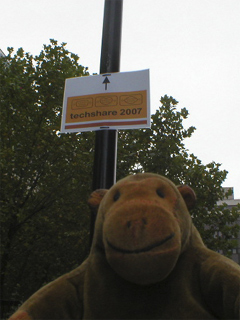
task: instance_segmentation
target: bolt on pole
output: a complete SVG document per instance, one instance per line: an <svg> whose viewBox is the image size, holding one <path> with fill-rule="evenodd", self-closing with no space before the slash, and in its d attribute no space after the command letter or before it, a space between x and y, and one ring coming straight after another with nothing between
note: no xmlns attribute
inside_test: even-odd
<svg viewBox="0 0 240 320"><path fill-rule="evenodd" d="M100 74L119 72L120 68L121 37L122 21L122 16L123 0L105 0L103 25L102 36L101 58L100 61ZM95 149L93 173L93 179L92 188L93 190L100 189L109 189L116 181L116 171L117 149L117 130L100 130L96 131L95 140ZM91 219L91 233L90 237L92 238L95 220L95 216L92 212Z"/></svg>

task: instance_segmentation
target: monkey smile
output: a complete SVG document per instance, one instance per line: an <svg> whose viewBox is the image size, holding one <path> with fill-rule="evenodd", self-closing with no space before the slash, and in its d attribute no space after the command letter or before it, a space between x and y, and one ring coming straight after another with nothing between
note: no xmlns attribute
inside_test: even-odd
<svg viewBox="0 0 240 320"><path fill-rule="evenodd" d="M119 253L130 254L135 254L147 252L157 247L162 245L173 238L175 235L175 233L173 233L171 234L162 240L151 245L145 247L141 249L131 250L124 249L117 247L116 246L112 244L107 240L107 243L109 246L110 247L116 251L121 252Z"/></svg>

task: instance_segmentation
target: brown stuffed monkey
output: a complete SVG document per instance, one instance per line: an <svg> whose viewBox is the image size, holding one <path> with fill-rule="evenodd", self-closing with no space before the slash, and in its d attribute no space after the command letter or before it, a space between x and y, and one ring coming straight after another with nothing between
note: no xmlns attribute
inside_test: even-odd
<svg viewBox="0 0 240 320"><path fill-rule="evenodd" d="M191 188L187 186L176 187L173 183L166 178L156 174L137 174L121 180L109 190L98 190L93 192L89 200L90 206L98 211L92 247L88 258L76 269L52 282L38 291L24 303L10 319L15 320L54 319L240 319L240 266L227 258L206 248L193 224L188 210L193 207L196 199L195 194Z"/></svg>

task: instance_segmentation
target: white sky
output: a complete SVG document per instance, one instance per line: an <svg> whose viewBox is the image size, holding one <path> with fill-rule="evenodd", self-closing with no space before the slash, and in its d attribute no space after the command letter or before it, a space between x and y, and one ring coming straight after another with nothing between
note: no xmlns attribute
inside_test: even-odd
<svg viewBox="0 0 240 320"><path fill-rule="evenodd" d="M151 109L153 114L160 105L159 101L160 97L166 94L172 96L179 101L179 107L186 107L190 113L189 118L186 122L186 127L192 125L197 128L192 138L187 140L186 145L190 153L194 153L205 165L212 161L222 164L221 168L229 171L228 177L222 186L229 186L234 187L235 199L240 199L240 98L240 0L123 0L122 50L121 55L121 71L132 71L150 68ZM67 43L68 50L79 55L81 65L89 67L90 73L99 72L102 31L104 0L9 0L1 2L0 13L0 47L6 54L8 46L16 49L20 47L34 55L40 54L43 44L48 44L50 38Z"/></svg>

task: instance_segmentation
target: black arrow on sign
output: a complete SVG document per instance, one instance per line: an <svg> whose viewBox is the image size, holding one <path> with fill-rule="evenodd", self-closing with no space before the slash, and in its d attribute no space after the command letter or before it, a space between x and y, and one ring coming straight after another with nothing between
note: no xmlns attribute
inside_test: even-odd
<svg viewBox="0 0 240 320"><path fill-rule="evenodd" d="M105 83L105 90L107 90L107 84L110 83L110 82L107 76L106 76L103 82L104 85Z"/></svg>

